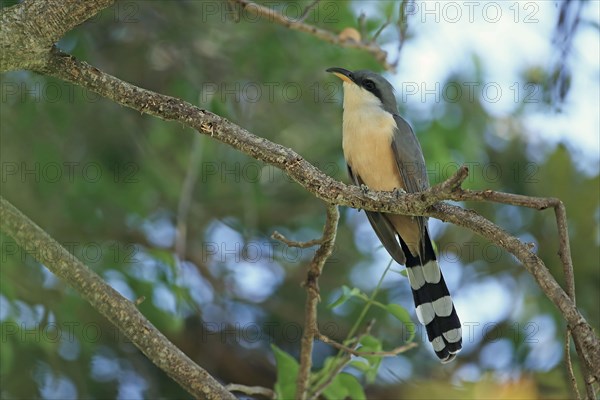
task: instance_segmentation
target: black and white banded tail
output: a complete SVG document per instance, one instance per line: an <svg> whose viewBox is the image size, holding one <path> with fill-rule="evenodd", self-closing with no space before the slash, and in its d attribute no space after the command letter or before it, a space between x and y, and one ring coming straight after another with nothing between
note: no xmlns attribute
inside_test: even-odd
<svg viewBox="0 0 600 400"><path fill-rule="evenodd" d="M453 360L462 347L462 333L461 324L439 266L430 240L427 234L423 237L422 257L414 257L402 241L401 243L406 256L406 267L416 309L416 313L420 323L425 326L428 338L441 362L446 363Z"/></svg>

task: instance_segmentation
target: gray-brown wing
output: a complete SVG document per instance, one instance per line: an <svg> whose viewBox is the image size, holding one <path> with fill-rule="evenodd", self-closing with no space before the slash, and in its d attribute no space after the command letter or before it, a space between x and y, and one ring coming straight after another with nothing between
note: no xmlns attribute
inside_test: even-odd
<svg viewBox="0 0 600 400"><path fill-rule="evenodd" d="M406 261L405 255L397 239L396 232L392 225L383 213L368 211L364 210L370 223L377 236L387 251L397 263L404 265ZM347 165L349 175L353 182L358 186L365 184L359 176L354 174L350 166Z"/></svg>
<svg viewBox="0 0 600 400"><path fill-rule="evenodd" d="M421 147L410 125L401 116L393 115L397 126L392 142L392 148L397 166L405 187L406 192L411 193L420 192L429 188L429 183L424 159ZM420 229L421 238L424 239L427 234L427 218L423 217L415 217ZM424 240L422 240L420 245L424 245Z"/></svg>
<svg viewBox="0 0 600 400"><path fill-rule="evenodd" d="M428 178L424 159L421 147L410 125L401 116L393 115L397 126L392 142L392 146L397 165L404 182L405 190L410 193L418 192L426 190L429 186Z"/></svg>

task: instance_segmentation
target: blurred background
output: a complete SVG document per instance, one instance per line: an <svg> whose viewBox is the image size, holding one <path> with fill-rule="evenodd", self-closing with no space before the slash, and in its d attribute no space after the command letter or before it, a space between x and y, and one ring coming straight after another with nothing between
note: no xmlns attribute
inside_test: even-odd
<svg viewBox="0 0 600 400"><path fill-rule="evenodd" d="M178 347L222 382L272 387L276 378L271 343L297 357L300 344L305 294L300 285L314 249L291 249L269 238L275 229L293 240L309 240L320 236L326 207L281 172L187 128L127 109L76 86L29 72L19 71L1 75L1 194L131 301L145 296L138 308ZM567 207L579 309L596 330L600 323L598 288L600 284L599 118L599 2L403 2L406 31L401 42L398 35L399 3L388 1L322 1L307 14L305 22L337 33L350 26L369 39L388 20L377 40L398 65L396 73L384 72L397 89L399 111L413 126L422 145L432 185L450 176L463 163L472 171L465 187L561 198ZM362 51L343 49L217 1L121 1L66 35L58 47L127 82L197 104L233 121L253 133L290 148L334 178L348 182L341 147L341 82L324 70L332 66L385 72L372 56ZM464 349L453 363L441 366L419 330L416 349L383 361L375 381L365 385L368 398L570 398L564 365L564 321L524 268L501 249L464 229L431 219L430 226L444 273L464 328ZM0 297L0 373L2 398L189 398L188 394L149 361L103 317L35 260L35 250L18 248L13 240L2 234ZM335 250L320 280L319 326L328 336L343 341L364 304L352 299L334 310L326 307L341 295L343 284L371 293L389 261L361 211L343 208ZM495 204L466 204L525 242L531 242L559 283L564 284L553 211L542 212ZM372 331L388 350L405 343L406 327L389 315L373 310L366 317L377 319ZM416 320L407 278L396 272L386 274L378 300L403 305ZM298 18L312 1L260 2L292 18ZM322 343L315 344L315 367L335 351Z"/></svg>

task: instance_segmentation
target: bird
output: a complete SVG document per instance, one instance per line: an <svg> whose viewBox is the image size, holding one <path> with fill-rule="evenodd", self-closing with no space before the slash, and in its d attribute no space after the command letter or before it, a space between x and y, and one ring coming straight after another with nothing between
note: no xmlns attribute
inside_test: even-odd
<svg viewBox="0 0 600 400"><path fill-rule="evenodd" d="M326 70L343 80L343 100L342 147L350 178L355 185L372 190L414 193L426 190L429 186L423 153L419 142L408 122L399 115L393 86L381 75L368 70L351 71L343 68L333 67ZM370 211L366 211L367 218L380 241L392 258L399 264L405 265L419 322L425 326L428 339L435 353L443 364L453 360L462 347L462 333L461 324L443 276L429 235L427 218Z"/></svg>

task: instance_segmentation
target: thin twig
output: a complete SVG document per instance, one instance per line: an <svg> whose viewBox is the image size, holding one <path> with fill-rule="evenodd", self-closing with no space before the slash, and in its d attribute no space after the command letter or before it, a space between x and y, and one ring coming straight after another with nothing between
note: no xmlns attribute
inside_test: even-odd
<svg viewBox="0 0 600 400"><path fill-rule="evenodd" d="M318 5L318 3L322 0L315 0L305 8L302 14L298 19L300 21L304 21L307 17L312 9Z"/></svg>
<svg viewBox="0 0 600 400"><path fill-rule="evenodd" d="M464 166L461 166L454 175L453 175L446 180L431 188L431 192L435 194L439 194L444 196L455 191L459 190L463 182L467 179L469 172L468 167Z"/></svg>
<svg viewBox="0 0 600 400"><path fill-rule="evenodd" d="M568 224L567 220L566 209L562 201L557 199L554 206L557 223L557 227L559 239L559 256L563 265L566 285L566 292L575 304L576 301L575 288L575 284L572 260L571 256L570 243L568 232Z"/></svg>
<svg viewBox="0 0 600 400"><path fill-rule="evenodd" d="M581 400L581 396L578 388L576 379L575 377L571 360L570 349L570 331L567 326L565 338L565 365L569 381L574 395L576 399Z"/></svg>
<svg viewBox="0 0 600 400"><path fill-rule="evenodd" d="M339 343L323 334L317 332L315 336L317 339L338 349L346 352L356 356L361 356L363 357L368 356L389 357L396 356L401 353L405 352L415 347L417 347L417 343L413 342L398 347L392 350L388 351L360 351L350 347L344 345Z"/></svg>
<svg viewBox="0 0 600 400"><path fill-rule="evenodd" d="M276 231L270 237L274 239L280 241L290 247L299 248L309 248L323 243L323 238L314 239L309 241L304 242L294 241L288 239L282 234Z"/></svg>
<svg viewBox="0 0 600 400"><path fill-rule="evenodd" d="M319 386L315 390L309 400L314 400L319 398L323 391L332 383L335 378L351 360L350 354L343 355L342 361L338 365L331 373L327 379Z"/></svg>
<svg viewBox="0 0 600 400"><path fill-rule="evenodd" d="M328 205L327 210L327 215L320 246L317 250L310 264L304 286L307 292L307 297L305 305L305 312L304 331L301 342L300 364L297 381L296 399L306 399L308 393L310 373L312 365L312 354L314 337L317 330L317 306L320 299L318 283L318 279L322 272L323 267L326 261L332 254L337 231L337 227L339 219L339 211L336 205Z"/></svg>
<svg viewBox="0 0 600 400"><path fill-rule="evenodd" d="M324 390L332 383L335 378L351 360L350 354L343 355L343 357L341 362L334 369L326 380L322 384L317 387L310 398L310 400L317 400Z"/></svg>
<svg viewBox="0 0 600 400"><path fill-rule="evenodd" d="M383 23L375 33L371 39L370 42L375 43L377 39L385 28L391 23L390 18L388 18L386 22Z"/></svg>
<svg viewBox="0 0 600 400"><path fill-rule="evenodd" d="M226 389L231 392L238 392L243 393L250 396L254 396L259 395L271 399L275 399L275 392L271 389L259 386L249 386L238 384L233 384L233 383L225 386Z"/></svg>
<svg viewBox="0 0 600 400"><path fill-rule="evenodd" d="M236 4L234 0L227 0L227 6L228 12L231 12L232 16L233 22L238 23L239 23L241 19L240 16L239 8L235 7Z"/></svg>
<svg viewBox="0 0 600 400"><path fill-rule="evenodd" d="M346 352L342 357L338 365L333 369L325 380L321 384L317 386L309 400L317 400L324 390L332 383L335 378L352 359L350 353L351 352ZM355 351L358 347L363 337L369 334L373 326L375 321L371 320L367 325L362 333L355 338L355 340L349 350Z"/></svg>
<svg viewBox="0 0 600 400"><path fill-rule="evenodd" d="M558 200L554 208L557 224L557 228L559 239L559 256L563 265L563 271L565 276L566 292L575 305L576 301L574 275L570 249L570 243L568 234L566 210L564 204ZM577 384L573 369L570 351L570 347L571 329L567 324L565 336L565 363L568 377L573 393L577 399L581 399L581 397ZM581 367L585 377L589 377L589 372L583 362ZM591 387L586 381L585 385L589 395L589 390Z"/></svg>
<svg viewBox="0 0 600 400"><path fill-rule="evenodd" d="M489 201L498 203L542 210L552 207L557 207L560 200L555 198L533 197L522 195L500 192L492 190L473 190L457 188L448 193L447 191L444 192L443 197L447 197L447 200L462 201Z"/></svg>
<svg viewBox="0 0 600 400"><path fill-rule="evenodd" d="M353 40L346 39L342 39L337 35L327 30L322 29L312 25L306 24L301 20L289 18L273 9L261 5L248 0L230 0L240 5L245 10L254 15L263 17L268 21L277 23L290 29L310 34L322 40L342 47L358 49L368 52L387 70L394 71L394 67L387 62L387 52L382 49L376 43L366 43L362 41L358 42Z"/></svg>
<svg viewBox="0 0 600 400"><path fill-rule="evenodd" d="M195 135L193 141L192 148L190 152L190 157L186 174L179 198L177 217L177 231L175 247L175 251L180 260L185 260L187 236L187 221L189 209L192 199L194 187L198 177L200 164L202 158L201 135Z"/></svg>
<svg viewBox="0 0 600 400"><path fill-rule="evenodd" d="M367 37L366 19L366 15L362 10L357 20L360 36L362 38Z"/></svg>
<svg viewBox="0 0 600 400"><path fill-rule="evenodd" d="M533 197L529 196L500 192L492 190L478 190L462 189L461 186L467 178L469 172L468 167L463 165L457 171L457 172L446 180L434 186L427 192L423 192L422 199L430 206L443 200L464 201L490 201L505 204L543 210L551 207L555 208L560 207L560 200L556 198ZM566 229L561 229L562 225L559 223L559 235L568 241ZM563 213L562 217L566 218L563 205ZM566 255L570 257L570 250L568 250Z"/></svg>
<svg viewBox="0 0 600 400"><path fill-rule="evenodd" d="M406 13L406 9L414 0L402 0L399 6L399 16L397 25L398 27L398 53L395 60L391 64L394 68L399 64L402 50L407 37L408 23L408 19Z"/></svg>

